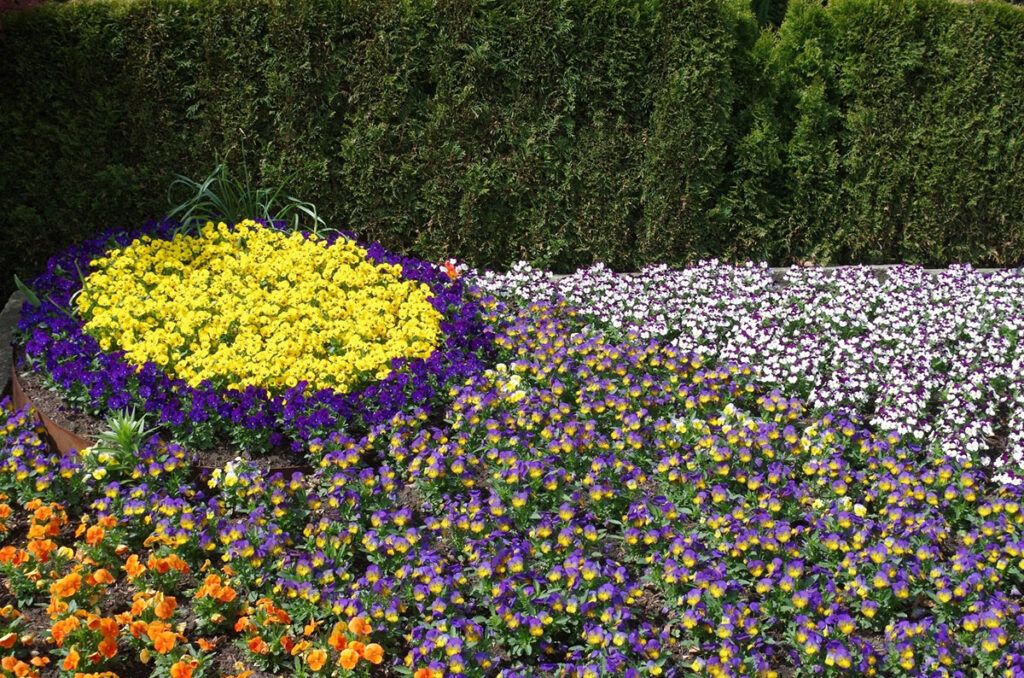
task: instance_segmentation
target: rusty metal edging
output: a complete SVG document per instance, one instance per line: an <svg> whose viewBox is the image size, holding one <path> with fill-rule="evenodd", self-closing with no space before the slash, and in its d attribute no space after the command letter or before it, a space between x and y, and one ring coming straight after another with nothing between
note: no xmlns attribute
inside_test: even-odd
<svg viewBox="0 0 1024 678"><path fill-rule="evenodd" d="M43 424L48 438L47 442L63 455L72 450L82 450L92 446L93 442L78 435L59 425L33 405L34 416ZM13 404L16 410L32 404L26 395L15 370L12 365L10 372L10 381Z"/></svg>

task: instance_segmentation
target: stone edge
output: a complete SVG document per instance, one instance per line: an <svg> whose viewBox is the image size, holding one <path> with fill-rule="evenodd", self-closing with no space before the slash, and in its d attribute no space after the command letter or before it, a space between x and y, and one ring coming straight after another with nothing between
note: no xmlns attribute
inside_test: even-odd
<svg viewBox="0 0 1024 678"><path fill-rule="evenodd" d="M17 324L24 298L20 291L16 291L9 299L0 314L0 365L0 393L8 394L10 389L10 378L12 366L12 337L13 331Z"/></svg>

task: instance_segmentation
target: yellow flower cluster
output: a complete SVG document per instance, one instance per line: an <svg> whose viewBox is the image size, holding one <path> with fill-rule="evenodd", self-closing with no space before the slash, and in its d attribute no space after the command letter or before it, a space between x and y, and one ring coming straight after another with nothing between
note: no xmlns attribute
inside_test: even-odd
<svg viewBox="0 0 1024 678"><path fill-rule="evenodd" d="M322 240L284 233L247 220L230 229L224 224L207 223L198 236L177 235L171 240L144 237L95 261L76 303L89 334L97 338L103 350L121 349L136 366L149 360L195 387L207 378L220 387L241 389L250 384L274 392L307 380L311 389L327 388L345 392L365 379L386 377L394 358L427 358L438 344L441 316L431 305L428 285L403 279L401 266L369 263L365 250L342 238L331 245Z"/></svg>

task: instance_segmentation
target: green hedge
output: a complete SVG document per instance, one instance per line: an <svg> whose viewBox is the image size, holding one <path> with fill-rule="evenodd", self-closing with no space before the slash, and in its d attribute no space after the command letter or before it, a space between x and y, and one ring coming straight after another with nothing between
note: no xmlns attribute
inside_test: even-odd
<svg viewBox="0 0 1024 678"><path fill-rule="evenodd" d="M793 0L779 30L760 32L747 0L437 0L124 0L48 5L0 17L0 86L4 123L0 157L0 225L9 243L0 254L0 271L35 272L49 255L101 228L133 226L167 211L166 191L174 172L202 178L220 158L271 185L295 171L292 193L316 203L328 223L404 252L435 259L450 256L499 269L520 258L561 271L600 260L627 270L655 261L682 263L709 256L831 263L898 261L1011 265L1024 262L1024 167L1019 119L1024 99L1024 10L998 3L953 3L946 0L833 0L828 4Z"/></svg>
<svg viewBox="0 0 1024 678"><path fill-rule="evenodd" d="M786 119L790 135L787 145L788 216L778 215L779 233L796 255L838 262L904 261L938 265L960 260L1002 267L1024 263L1024 136L1020 122L1024 96L1024 10L1000 3L965 3L934 0L833 0L826 8L807 0L794 0L766 69L788 97L780 116Z"/></svg>

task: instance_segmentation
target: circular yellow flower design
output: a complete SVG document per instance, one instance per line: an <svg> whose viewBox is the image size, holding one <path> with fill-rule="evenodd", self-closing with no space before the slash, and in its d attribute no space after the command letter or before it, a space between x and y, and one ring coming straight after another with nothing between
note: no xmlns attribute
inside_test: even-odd
<svg viewBox="0 0 1024 678"><path fill-rule="evenodd" d="M441 315L430 303L431 291L427 284L403 279L401 267L367 261L366 251L344 238L333 243L244 221L231 228L224 224L207 223L196 236L177 235L169 240L144 237L95 261L75 302L87 333L97 338L103 350L123 349L127 360L137 365L150 361L197 388L205 379L220 387L242 389L251 385L275 392L306 381L311 389L328 388L345 393L363 381L387 377L394 358L427 358L439 343Z"/></svg>

